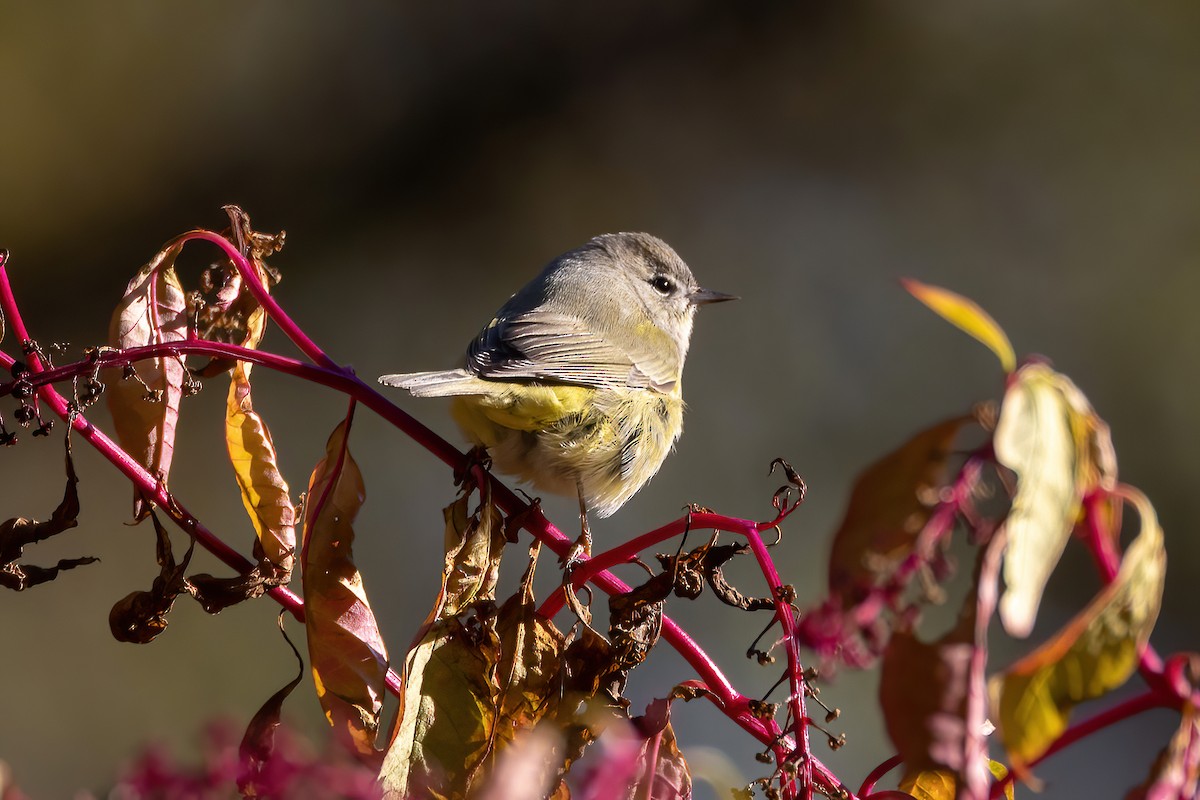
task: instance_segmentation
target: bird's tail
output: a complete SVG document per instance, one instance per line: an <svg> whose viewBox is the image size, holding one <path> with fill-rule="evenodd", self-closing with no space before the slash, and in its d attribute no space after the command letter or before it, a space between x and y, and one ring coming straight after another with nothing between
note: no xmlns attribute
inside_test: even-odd
<svg viewBox="0 0 1200 800"><path fill-rule="evenodd" d="M475 376L461 368L455 370L384 375L378 379L381 384L407 389L413 396L422 397L485 394L492 393L495 389L494 385Z"/></svg>

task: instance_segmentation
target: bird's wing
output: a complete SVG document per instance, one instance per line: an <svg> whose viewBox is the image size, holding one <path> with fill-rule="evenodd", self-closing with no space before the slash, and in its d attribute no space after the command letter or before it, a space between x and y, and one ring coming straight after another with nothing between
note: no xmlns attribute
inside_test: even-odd
<svg viewBox="0 0 1200 800"><path fill-rule="evenodd" d="M384 375L378 379L381 384L407 389L416 397L482 394L491 394L494 386L462 369L444 371Z"/></svg>
<svg viewBox="0 0 1200 800"><path fill-rule="evenodd" d="M483 330L467 350L467 370L481 378L496 380L524 379L553 381L599 388L631 387L670 392L678 381L678 365L671 362L676 346L655 328L647 334L645 343L631 348L618 346L575 316L555 311L538 309L508 317L502 317Z"/></svg>

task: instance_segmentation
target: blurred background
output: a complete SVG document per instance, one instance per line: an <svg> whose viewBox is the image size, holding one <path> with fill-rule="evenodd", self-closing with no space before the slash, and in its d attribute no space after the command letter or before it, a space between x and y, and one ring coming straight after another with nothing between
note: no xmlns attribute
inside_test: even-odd
<svg viewBox="0 0 1200 800"><path fill-rule="evenodd" d="M224 227L223 203L244 205L261 231L288 230L276 297L331 355L365 376L450 366L495 307L553 256L603 231L648 230L672 242L704 284L744 298L700 314L688 367L686 435L657 478L616 516L593 525L601 546L672 520L689 501L741 516L766 517L778 477L766 477L771 458L786 456L810 483L810 500L787 527L778 558L805 606L823 595L825 556L856 472L921 426L999 394L1003 379L993 356L910 299L896 281L906 274L978 299L1006 328L1019 352L1043 352L1074 379L1112 426L1123 478L1145 490L1159 509L1172 562L1157 642L1163 650L1200 647L1191 594L1200 560L1193 505L1197 481L1200 209L1200 6L1052 0L777 3L436 4L236 2L2 5L0 28L0 245L12 251L10 273L35 338L98 345L127 280L168 238L191 227ZM106 622L111 604L156 576L152 530L128 527L128 487L87 447L76 447L83 506L80 528L26 552L33 564L88 553L103 560L24 594L0 594L0 756L33 799L104 791L140 744L162 742L187 760L203 722L219 714L243 723L295 670L266 599L210 617L181 600L161 638L142 648L112 641ZM353 441L369 492L354 547L395 661L431 605L440 566L441 509L455 494L448 469L364 412ZM217 382L184 405L172 490L213 529L248 553L251 536L222 450L224 386ZM1167 713L1143 716L1039 767L1047 798L1119 796L1142 777L1175 725ZM255 394L297 495L345 405L340 397L256 370ZM845 749L819 753L854 787L891 750L876 712L875 675L844 672L823 697L844 709ZM0 516L47 516L62 495L61 441L28 438L0 455ZM753 624L707 597L671 608L749 694L765 690L776 678L743 658ZM748 779L762 775L754 743L700 702L674 712L685 753L723 752ZM1037 632L1048 633L1087 601L1097 584L1077 547L1061 565ZM692 674L662 647L629 689L636 708ZM288 720L320 738L323 724L308 684L288 702ZM456 442L444 403L396 396L401 405ZM547 499L547 513L572 530L572 501ZM263 347L292 352L276 330Z"/></svg>

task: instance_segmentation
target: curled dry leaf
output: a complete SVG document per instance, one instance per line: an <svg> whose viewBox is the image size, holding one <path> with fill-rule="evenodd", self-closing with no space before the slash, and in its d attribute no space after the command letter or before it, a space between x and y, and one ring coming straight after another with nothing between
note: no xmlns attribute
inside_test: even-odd
<svg viewBox="0 0 1200 800"><path fill-rule="evenodd" d="M1080 702L1100 697L1124 683L1133 672L1159 613L1165 578L1166 557L1163 535L1153 508L1142 494L1126 487L1123 491L1141 517L1141 532L1127 549L1116 578L1093 599L1090 604L1051 639L992 680L990 688L994 716L1013 764L1026 765L1039 757L1066 730L1072 708Z"/></svg>
<svg viewBox="0 0 1200 800"><path fill-rule="evenodd" d="M1083 393L1067 378L1043 364L1035 363L1023 367L1013 378L1004 399L994 438L996 460L1017 474L1017 489L1005 524L1009 543L1004 562L1005 591L1000 602L1000 615L1006 631L1021 638L1031 633L1046 582L1059 560L1080 513L1082 496L1096 487L1110 488L1116 481L1116 461L1107 426L1094 412Z"/></svg>
<svg viewBox="0 0 1200 800"><path fill-rule="evenodd" d="M886 564L894 564L910 553L933 508L945 483L946 465L956 438L963 426L973 420L969 415L945 420L921 432L868 467L856 480L845 516L834 537L829 566L829 588L848 606L857 602L887 574Z"/></svg>
<svg viewBox="0 0 1200 800"><path fill-rule="evenodd" d="M263 336L267 319L265 311L253 294L245 286L241 274L229 261L212 265L204 274L196 300L196 325L199 336L205 339L230 343L252 349L257 348ZM265 234L253 231L248 215L237 206L225 206L232 225L225 234L251 263L260 284L267 292L281 280L278 271L267 265L264 258L282 249L285 233ZM214 358L193 372L202 377L211 377L234 368L234 359Z"/></svg>
<svg viewBox="0 0 1200 800"><path fill-rule="evenodd" d="M991 316L973 301L949 290L910 279L904 279L901 284L917 299L940 316L989 348L997 357L1006 373L1011 373L1017 364L1013 348L1004 332Z"/></svg>
<svg viewBox="0 0 1200 800"><path fill-rule="evenodd" d="M429 622L456 616L475 604L495 600L495 591L503 548L507 540L502 516L492 499L490 482L479 487L479 506L470 513L471 494L475 484L469 480L464 483L460 497L443 510L445 557L440 591L429 617Z"/></svg>
<svg viewBox="0 0 1200 800"><path fill-rule="evenodd" d="M348 420L338 424L328 441L324 458L316 465L309 482L305 512L302 580L309 655L317 694L327 718L339 736L346 738L362 758L375 759L377 751L374 746L383 704L382 695L388 664L387 652L365 592L362 579L353 561L353 522L366 496L361 474L346 444Z"/></svg>
<svg viewBox="0 0 1200 800"><path fill-rule="evenodd" d="M295 677L272 695L258 710L249 723L238 748L239 763L237 785L243 798L271 796L267 785L270 781L264 777L264 770L274 750L276 733L281 723L282 704L304 678L304 664L299 652L287 634L284 625L285 610L278 615L278 625L282 636L296 658L298 671Z"/></svg>
<svg viewBox="0 0 1200 800"><path fill-rule="evenodd" d="M176 427L186 370L180 357L163 356L139 362L135 373L113 368L106 371L107 398L118 441L125 450L149 471L166 481L172 461ZM187 302L173 265L183 246L177 238L166 245L130 282L111 319L108 343L116 349L183 341L187 335ZM146 503L135 489L134 514L139 519L144 513Z"/></svg>
<svg viewBox="0 0 1200 800"><path fill-rule="evenodd" d="M747 611L774 610L774 601L769 598L752 598L745 595L728 581L723 572L724 565L734 557L751 553L749 545L745 543L737 543L726 545L715 545L715 538L681 556L657 554L656 557L665 573L674 576L673 592L677 596L688 599L696 599L701 593L706 582L720 601L727 605Z"/></svg>
<svg viewBox="0 0 1200 800"><path fill-rule="evenodd" d="M1182 710L1180 725L1167 746L1156 759L1145 782L1126 793L1125 800L1177 800L1181 798L1194 798L1200 795L1200 715L1194 706L1186 704Z"/></svg>
<svg viewBox="0 0 1200 800"><path fill-rule="evenodd" d="M25 546L44 540L77 526L80 507L78 496L78 478L74 468L69 435L65 440L65 459L66 481L63 498L48 520L42 521L21 517L13 518L0 523L0 586L17 591L54 580L61 571L68 570L98 561L95 557L61 559L54 567L43 567L19 563Z"/></svg>
<svg viewBox="0 0 1200 800"><path fill-rule="evenodd" d="M670 721L670 702L667 698L653 701L648 707L646 714L633 720L634 727L644 738L639 753L637 774L625 793L626 800L641 800L646 797L655 800L689 800L692 796L692 780L689 766L678 746Z"/></svg>
<svg viewBox="0 0 1200 800"><path fill-rule="evenodd" d="M156 560L160 567L160 573L155 579L150 590L140 590L132 592L114 605L109 614L110 629L115 639L125 642L144 644L153 640L164 631L168 623L168 615L179 594L192 592L185 574L196 542L192 540L181 562L176 564L168 532L151 509L148 514L153 524L156 540Z"/></svg>
<svg viewBox="0 0 1200 800"><path fill-rule="evenodd" d="M226 417L226 445L243 503L256 531L264 572L283 585L290 579L295 553L295 511L286 481L279 470L277 456L269 430L260 415L254 411L249 378L251 365L239 361L232 370Z"/></svg>

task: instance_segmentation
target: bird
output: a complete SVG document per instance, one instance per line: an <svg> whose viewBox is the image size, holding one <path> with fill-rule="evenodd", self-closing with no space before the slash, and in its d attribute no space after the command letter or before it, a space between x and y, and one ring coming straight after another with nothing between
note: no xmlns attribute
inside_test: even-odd
<svg viewBox="0 0 1200 800"><path fill-rule="evenodd" d="M647 233L626 232L600 235L552 260L538 275L508 299L468 346L462 366L449 370L383 375L380 383L405 389L417 397L452 396L451 414L469 441L486 449L495 469L545 492L578 497L582 533L567 561L591 554L589 511L603 518L612 515L655 475L681 435L683 419L682 372L698 307L736 299L734 295L702 288L683 259L666 242Z"/></svg>

